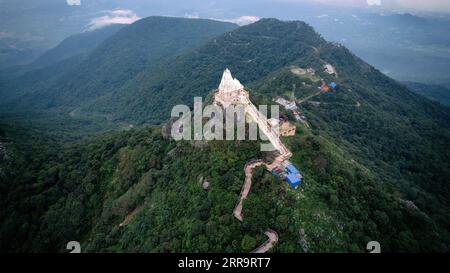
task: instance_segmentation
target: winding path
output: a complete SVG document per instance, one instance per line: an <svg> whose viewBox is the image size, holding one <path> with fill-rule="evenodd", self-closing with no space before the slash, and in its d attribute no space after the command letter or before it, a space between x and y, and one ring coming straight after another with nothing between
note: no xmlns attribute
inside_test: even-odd
<svg viewBox="0 0 450 273"><path fill-rule="evenodd" d="M270 229L268 229L265 233L268 237L269 239L262 245L256 249L251 252L253 253L264 253L270 250L278 241L278 234L274 231Z"/></svg>
<svg viewBox="0 0 450 273"><path fill-rule="evenodd" d="M245 178L243 186L240 195L240 199L233 212L234 216L240 221L242 222L243 220L242 207L244 199L246 199L248 195L251 188L252 181L252 177L253 169L264 164L261 160L254 160L249 162L248 162L244 168L245 174Z"/></svg>
<svg viewBox="0 0 450 273"><path fill-rule="evenodd" d="M284 145L279 137L269 125L265 116L261 115L254 105L249 100L247 111L255 122L256 121L263 132L275 148L280 154L271 164L267 164L260 160L251 160L244 166L245 178L244 183L240 195L240 199L233 212L234 216L240 221L243 222L243 215L242 211L243 207L243 202L247 197L251 189L253 169L264 164L267 170L272 171L275 167L280 165L283 161L289 159L292 155L288 148ZM278 234L269 228L265 233L269 239L262 245L251 253L264 253L270 250L278 240Z"/></svg>
<svg viewBox="0 0 450 273"><path fill-rule="evenodd" d="M316 96L320 95L323 92L319 91L315 93L299 100L296 100L297 104L301 104L307 101Z"/></svg>
<svg viewBox="0 0 450 273"><path fill-rule="evenodd" d="M234 216L240 221L243 222L243 215L242 211L243 207L243 202L247 197L251 189L253 168L264 165L270 172L276 164L281 162L291 157L293 155L280 139L279 135L270 124L266 116L261 113L250 100L248 91L245 90L244 87L237 79L233 78L229 69L225 69L217 92L214 97L214 103L223 106L224 109L231 105L243 105L246 107L245 112L252 120L258 124L261 133L266 136L268 141L272 144L273 148L281 154L272 164L268 165L261 160L251 160L244 166L245 178L240 195L240 199L233 212ZM278 237L277 233L269 229L264 233L269 237L268 241L254 251L257 253L263 253L269 250L278 241Z"/></svg>
<svg viewBox="0 0 450 273"><path fill-rule="evenodd" d="M233 212L234 215L239 221L243 222L243 215L242 210L243 206L243 202L247 197L250 191L252 183L252 179L253 169L263 165L270 171L277 166L292 154L289 152L285 154L278 156L271 164L267 164L260 160L252 160L247 163L244 168L245 178L243 186L240 195L240 199ZM278 241L278 234L273 230L269 229L264 233L268 236L268 240L258 248L252 251L252 253L264 253L270 250Z"/></svg>

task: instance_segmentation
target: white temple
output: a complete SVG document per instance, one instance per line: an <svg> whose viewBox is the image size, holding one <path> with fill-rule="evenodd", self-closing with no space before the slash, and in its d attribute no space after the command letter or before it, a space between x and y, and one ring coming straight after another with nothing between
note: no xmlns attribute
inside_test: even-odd
<svg viewBox="0 0 450 273"><path fill-rule="evenodd" d="M240 90L244 89L244 87L240 82L240 81L232 77L230 70L227 68L226 68L223 74L221 82L219 86L219 90L221 90L224 92L231 92Z"/></svg>
<svg viewBox="0 0 450 273"><path fill-rule="evenodd" d="M245 104L249 104L250 102L249 98L249 94L244 88L240 81L232 77L230 70L227 68L224 72L218 90L215 94L215 102L221 104L225 109L230 105Z"/></svg>
<svg viewBox="0 0 450 273"><path fill-rule="evenodd" d="M231 105L244 105L246 110L246 116L249 116L252 121L257 123L262 133L265 134L275 149L279 151L281 156L283 159L288 158L293 154L289 151L281 141L278 134L270 124L266 116L265 116L254 106L249 97L249 93L245 90L243 85L237 79L233 78L229 69L225 69L218 90L214 95L214 103L220 105L225 109Z"/></svg>

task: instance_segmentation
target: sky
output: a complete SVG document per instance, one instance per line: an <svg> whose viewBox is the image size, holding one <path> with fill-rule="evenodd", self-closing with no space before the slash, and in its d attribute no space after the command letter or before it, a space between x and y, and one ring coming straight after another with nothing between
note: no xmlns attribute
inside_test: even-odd
<svg viewBox="0 0 450 273"><path fill-rule="evenodd" d="M402 10L406 11L411 10L415 10L425 12L445 12L450 13L450 0L274 0L274 1L297 2L303 2L307 1L340 6L361 7L379 7L387 9L396 10Z"/></svg>
<svg viewBox="0 0 450 273"><path fill-rule="evenodd" d="M103 0L103 2L115 3L123 7L123 13L118 13L107 11L107 13L92 19L88 27L90 29L94 29L112 23L132 23L142 17L153 15L158 15L179 16L191 18L206 18L227 21L243 25L255 22L259 17L276 17L282 19L297 19L296 16L303 12L306 8L304 4L321 4L325 7L335 7L373 9L383 12L387 11L402 12L439 12L450 13L450 0L244 0L229 0L223 1L209 0ZM67 2L68 5L75 6L90 4L101 0L62 0ZM146 10L151 14L145 14Z"/></svg>
<svg viewBox="0 0 450 273"><path fill-rule="evenodd" d="M158 15L181 16L193 18L199 17L203 18L220 19L240 24L253 23L256 17L273 17L286 18L295 17L295 13L291 9L298 9L304 4L320 4L331 7L336 6L368 9L372 9L384 12L429 12L450 13L450 0L238 0L168 0L112 0L108 3L116 3L119 8L134 11L138 15L128 14L124 15L112 14L108 14L91 22L90 27L93 28L107 24L107 22L118 22L133 23L140 16L148 16L145 11L152 11L153 15ZM87 5L95 3L107 3L107 1L101 0L59 0L66 1L67 5L75 7Z"/></svg>
<svg viewBox="0 0 450 273"><path fill-rule="evenodd" d="M66 0L67 4L73 6L77 5L81 5L81 0Z"/></svg>
<svg viewBox="0 0 450 273"><path fill-rule="evenodd" d="M423 11L446 12L450 13L450 0L271 0L251 1L256 5L259 2L289 2L293 3L298 2L313 2L338 6L357 7L365 7L376 6L388 9L401 10L412 10ZM69 0L65 0L68 5L82 5L82 0ZM181 3L186 1L181 0L177 1L155 0L148 0L149 3L155 3L163 1L176 4L177 2ZM206 5L214 5L215 1L206 1L200 1ZM134 0L122 0L123 2L130 1L136 1ZM222 2L226 4L228 1ZM91 1L89 0L83 0L84 1Z"/></svg>
<svg viewBox="0 0 450 273"><path fill-rule="evenodd" d="M97 29L111 24L118 23L130 24L144 17L155 15L194 18L206 18L231 22L243 25L255 22L260 18L278 18L284 20L307 20L319 14L342 14L354 11L350 8L358 8L359 11L366 10L387 14L391 11L396 12L410 12L410 13L431 11L448 13L444 16L450 18L450 0L0 0L0 38L13 35L21 35L25 37L26 33L45 38L51 37L55 40L49 40L52 44L71 33ZM46 27L56 23L59 28ZM36 24L37 19L42 23Z"/></svg>
<svg viewBox="0 0 450 273"><path fill-rule="evenodd" d="M305 15L319 12L323 9L336 7L365 9L383 12L439 12L450 13L450 0L228 0L224 1L212 0L59 0L74 8L81 7L88 7L97 8L97 14L89 19L86 29L93 30L110 24L119 23L130 24L144 17L152 15L160 15L193 18L206 18L231 22L241 25L250 24L263 17L274 17L282 19L305 19Z"/></svg>

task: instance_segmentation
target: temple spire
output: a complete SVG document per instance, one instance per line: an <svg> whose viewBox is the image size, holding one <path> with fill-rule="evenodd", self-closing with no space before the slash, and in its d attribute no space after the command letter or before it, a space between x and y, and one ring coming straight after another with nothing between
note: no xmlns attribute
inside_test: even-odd
<svg viewBox="0 0 450 273"><path fill-rule="evenodd" d="M221 82L219 86L219 92L224 92L226 93L244 89L244 87L237 79L233 78L229 69L227 68L226 68L223 74Z"/></svg>

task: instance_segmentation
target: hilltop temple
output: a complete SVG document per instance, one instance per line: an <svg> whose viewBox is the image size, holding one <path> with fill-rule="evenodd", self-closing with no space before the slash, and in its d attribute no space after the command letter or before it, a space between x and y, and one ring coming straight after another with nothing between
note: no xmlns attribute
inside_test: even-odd
<svg viewBox="0 0 450 273"><path fill-rule="evenodd" d="M292 154L281 141L279 135L269 123L267 117L262 114L249 99L249 92L245 90L243 85L237 79L233 78L229 69L225 69L221 82L217 91L214 95L214 102L216 105L220 105L225 109L231 105L244 105L246 110L246 114L250 119L252 121L257 123L261 131L268 139L275 149L279 151L280 155L284 158L289 158Z"/></svg>
<svg viewBox="0 0 450 273"><path fill-rule="evenodd" d="M215 102L219 104L225 109L231 105L236 105L241 104L246 105L250 103L249 94L244 88L240 81L232 77L230 70L228 68L224 71L221 82L217 91L214 98Z"/></svg>
<svg viewBox="0 0 450 273"><path fill-rule="evenodd" d="M298 170L287 160L293 155L282 142L280 136L287 136L295 134L295 126L286 121L281 124L279 119L273 120L275 119L268 120L266 116L261 113L249 99L249 92L245 90L243 85L237 79L233 78L229 69L225 69L221 82L217 91L214 95L214 104L221 105L225 110L228 106L235 105L241 105L245 106L246 114L249 118L250 122L255 122L259 125L260 132L264 134L270 142L275 150L278 151L279 155L272 164L267 165L268 170L279 176L284 178L290 184L292 188L296 188L300 185L302 177Z"/></svg>

